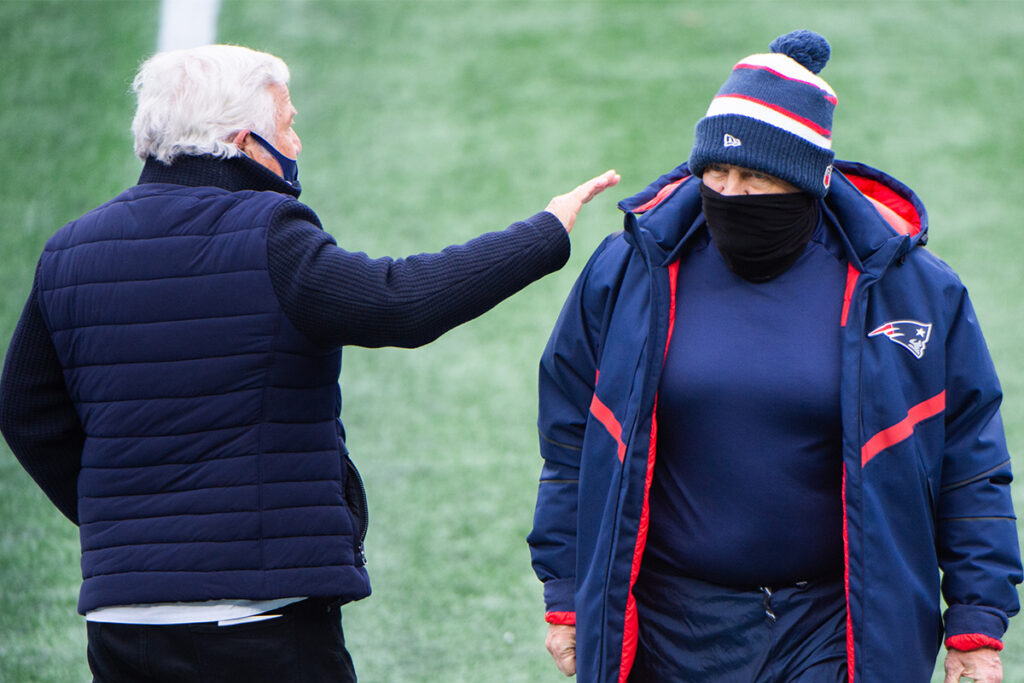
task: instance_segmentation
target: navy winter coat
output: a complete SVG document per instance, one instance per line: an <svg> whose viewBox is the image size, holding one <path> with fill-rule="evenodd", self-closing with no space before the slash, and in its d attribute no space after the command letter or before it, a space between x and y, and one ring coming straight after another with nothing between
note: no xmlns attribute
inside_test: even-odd
<svg viewBox="0 0 1024 683"><path fill-rule="evenodd" d="M964 286L950 268L925 249L927 216L918 198L900 182L864 165L838 162L824 206L842 229L849 269L839 329L842 359L841 381L844 529L848 669L851 681L929 681L944 629L950 645L978 642L998 646L1010 616L1017 612L1021 567L1010 490L1011 470L999 412L1001 390ZM580 681L626 681L637 647L637 612L632 590L642 560L648 524L648 498L657 450L656 401L664 357L672 331L678 255L702 209L697 182L682 165L619 206L625 211L625 230L606 239L591 258L565 304L541 361L539 425L544 462L530 542L534 568L543 583L549 623L576 624L576 664ZM940 615L940 592L950 607Z"/></svg>

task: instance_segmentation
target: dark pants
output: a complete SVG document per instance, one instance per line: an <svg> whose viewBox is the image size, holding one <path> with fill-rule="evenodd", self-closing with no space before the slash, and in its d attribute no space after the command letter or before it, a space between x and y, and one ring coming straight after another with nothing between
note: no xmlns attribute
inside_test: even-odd
<svg viewBox="0 0 1024 683"><path fill-rule="evenodd" d="M792 586L745 590L727 588L643 567L635 589L639 622L638 656L629 680L633 683L712 681L716 683L841 683L847 681L845 592L842 578L808 582Z"/></svg>
<svg viewBox="0 0 1024 683"><path fill-rule="evenodd" d="M266 620L221 627L215 623L152 626L88 622L88 657L94 683L221 683L244 681L248 683L354 683L356 679L351 658L345 647L339 607L324 600L308 599L273 612L282 616Z"/></svg>

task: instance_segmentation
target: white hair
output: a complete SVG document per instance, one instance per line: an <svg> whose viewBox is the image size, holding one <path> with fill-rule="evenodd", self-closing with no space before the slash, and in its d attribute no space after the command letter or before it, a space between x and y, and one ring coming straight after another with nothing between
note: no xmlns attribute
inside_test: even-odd
<svg viewBox="0 0 1024 683"><path fill-rule="evenodd" d="M276 104L269 86L289 83L289 70L279 57L238 46L210 45L201 47L158 53L143 63L133 82L133 89L137 96L137 107L132 126L135 142L135 153L141 159L152 157L169 164L177 155L210 155L221 158L237 156L242 153L230 140L240 130L250 130L272 142L276 136Z"/></svg>

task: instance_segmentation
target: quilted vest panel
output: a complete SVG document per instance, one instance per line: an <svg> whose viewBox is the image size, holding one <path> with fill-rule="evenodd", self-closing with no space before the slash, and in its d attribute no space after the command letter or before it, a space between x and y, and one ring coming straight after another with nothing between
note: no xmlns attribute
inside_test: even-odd
<svg viewBox="0 0 1024 683"><path fill-rule="evenodd" d="M288 322L275 297L267 269L267 227L275 208L292 198L274 193L140 184L60 230L46 245L38 272L40 304L86 435L78 484L83 583L79 612L110 605L237 598L262 599L295 596L336 596L348 601L367 596L370 587L360 560L359 528L345 498L347 456L341 436L339 376L341 351L316 348Z"/></svg>

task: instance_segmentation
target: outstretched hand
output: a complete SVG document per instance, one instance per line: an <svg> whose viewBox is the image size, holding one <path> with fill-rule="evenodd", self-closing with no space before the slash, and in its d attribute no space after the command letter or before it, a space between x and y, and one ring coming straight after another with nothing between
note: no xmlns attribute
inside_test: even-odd
<svg viewBox="0 0 1024 683"><path fill-rule="evenodd" d="M610 170L578 186L568 193L552 198L545 210L555 215L561 222L568 232L571 232L581 207L606 189L619 183L620 177L614 170Z"/></svg>

